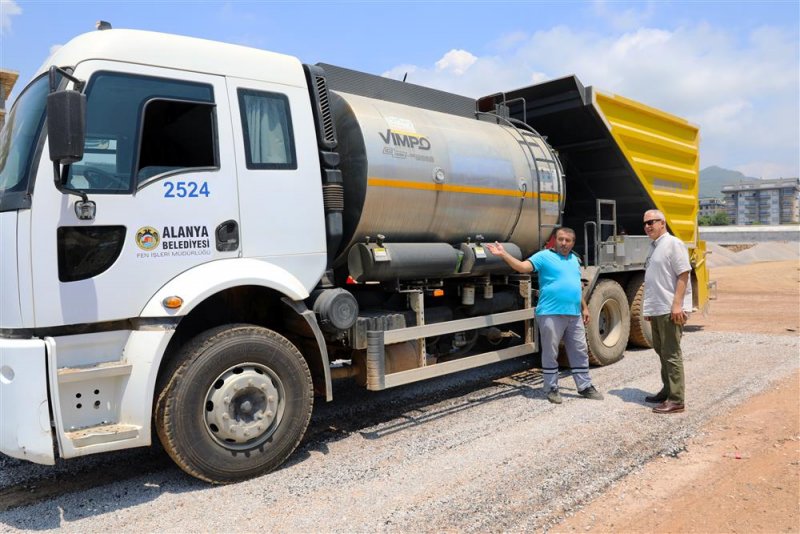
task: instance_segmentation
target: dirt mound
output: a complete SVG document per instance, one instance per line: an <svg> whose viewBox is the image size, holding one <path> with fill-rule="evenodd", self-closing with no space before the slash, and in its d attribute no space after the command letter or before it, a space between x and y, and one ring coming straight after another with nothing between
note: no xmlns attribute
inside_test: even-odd
<svg viewBox="0 0 800 534"><path fill-rule="evenodd" d="M753 246L743 250L735 251L714 243L707 243L708 259L708 264L710 268L735 265L745 265L760 262L775 261L800 260L800 246L797 242L776 241L757 243Z"/></svg>

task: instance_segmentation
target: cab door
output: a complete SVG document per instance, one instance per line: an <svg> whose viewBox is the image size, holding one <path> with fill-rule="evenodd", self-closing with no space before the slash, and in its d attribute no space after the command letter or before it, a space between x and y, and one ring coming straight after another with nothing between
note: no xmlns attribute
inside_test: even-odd
<svg viewBox="0 0 800 534"><path fill-rule="evenodd" d="M282 267L309 289L316 285L325 269L326 261L326 243L320 169L316 137L308 92L306 88L229 77L227 81L232 117L240 201L242 253L246 257L259 258Z"/></svg>
<svg viewBox="0 0 800 534"><path fill-rule="evenodd" d="M31 238L35 325L39 327L116 321L137 317L152 295L171 278L198 265L239 254L234 231L228 232L221 247L217 236L219 228L235 230L239 218L236 187L236 163L230 142L232 135L226 85L223 77L114 62L91 61L80 64L73 75L88 82L85 157L70 167L67 186L84 192L97 207L93 220L80 220L75 209L76 195L59 192L53 185L53 168L44 154L38 173L33 200Z"/></svg>

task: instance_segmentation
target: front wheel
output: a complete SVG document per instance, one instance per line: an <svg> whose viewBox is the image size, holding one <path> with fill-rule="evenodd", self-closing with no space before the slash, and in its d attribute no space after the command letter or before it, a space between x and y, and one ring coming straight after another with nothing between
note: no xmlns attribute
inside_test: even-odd
<svg viewBox="0 0 800 534"><path fill-rule="evenodd" d="M228 325L203 332L185 346L167 371L167 380L157 399L155 411L155 426L162 445L175 462L188 474L212 483L231 483L265 473L279 466L294 450L302 438L310 418L313 402L313 389L310 371L302 355L285 337L265 328L247 325Z"/></svg>
<svg viewBox="0 0 800 534"><path fill-rule="evenodd" d="M625 292L619 284L613 280L603 279L597 283L587 303L591 319L586 328L590 362L596 365L608 365L621 359L628 342L630 327L630 312Z"/></svg>

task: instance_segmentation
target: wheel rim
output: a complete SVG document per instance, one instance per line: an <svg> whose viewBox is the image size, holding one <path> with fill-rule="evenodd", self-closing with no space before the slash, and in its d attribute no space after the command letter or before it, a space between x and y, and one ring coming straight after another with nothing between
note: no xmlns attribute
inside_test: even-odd
<svg viewBox="0 0 800 534"><path fill-rule="evenodd" d="M620 305L615 299L607 299L602 304L599 316L598 327L601 342L608 347L612 347L619 343L622 332L622 313Z"/></svg>
<svg viewBox="0 0 800 534"><path fill-rule="evenodd" d="M234 450L250 449L268 440L280 423L285 407L285 392L282 382L272 370L260 364L249 363L232 367L219 375L208 390L205 399L205 421L207 429L212 438L224 447Z"/></svg>

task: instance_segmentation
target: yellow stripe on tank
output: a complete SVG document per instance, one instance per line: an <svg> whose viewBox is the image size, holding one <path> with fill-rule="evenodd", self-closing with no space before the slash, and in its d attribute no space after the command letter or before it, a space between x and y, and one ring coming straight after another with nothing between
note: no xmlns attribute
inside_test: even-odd
<svg viewBox="0 0 800 534"><path fill-rule="evenodd" d="M397 188L400 189L410 189L484 195L507 196L521 198L524 194L520 191L484 187L431 183L370 177L367 181L368 186ZM541 199L546 202L558 202L558 193L544 192L541 195ZM539 196L536 192L526 192L523 197L533 199Z"/></svg>

